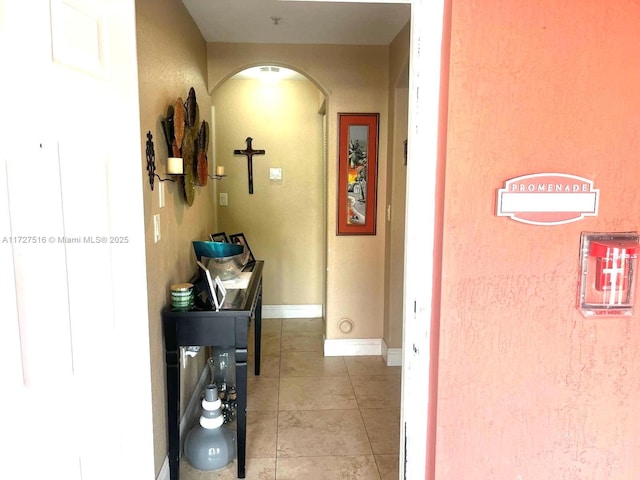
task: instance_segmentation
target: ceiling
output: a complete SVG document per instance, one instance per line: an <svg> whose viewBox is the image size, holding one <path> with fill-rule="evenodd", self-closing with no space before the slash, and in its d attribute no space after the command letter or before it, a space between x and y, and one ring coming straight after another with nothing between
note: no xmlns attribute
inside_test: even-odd
<svg viewBox="0 0 640 480"><path fill-rule="evenodd" d="M181 0L187 9L207 42L254 43L306 44L388 45L410 19L410 3L400 3L407 0L390 0L395 3L364 3L354 2L263 0Z"/></svg>

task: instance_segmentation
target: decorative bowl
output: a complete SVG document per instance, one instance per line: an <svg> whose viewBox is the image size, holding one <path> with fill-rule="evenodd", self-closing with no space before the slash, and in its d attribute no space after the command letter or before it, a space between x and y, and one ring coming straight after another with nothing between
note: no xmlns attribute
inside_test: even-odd
<svg viewBox="0 0 640 480"><path fill-rule="evenodd" d="M219 276L222 281L236 279L242 271L247 255L243 253L242 254L226 257L219 257L215 258L211 257L202 257L200 261L208 268L212 277Z"/></svg>
<svg viewBox="0 0 640 480"><path fill-rule="evenodd" d="M223 242L203 241L192 241L196 257L199 261L202 257L215 258L231 257L243 253L244 247L240 245Z"/></svg>

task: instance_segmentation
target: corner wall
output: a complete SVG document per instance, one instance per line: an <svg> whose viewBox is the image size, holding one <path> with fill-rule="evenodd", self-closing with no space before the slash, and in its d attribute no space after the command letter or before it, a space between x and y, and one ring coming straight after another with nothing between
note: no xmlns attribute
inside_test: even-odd
<svg viewBox="0 0 640 480"><path fill-rule="evenodd" d="M385 314L383 338L387 347L397 349L402 347L404 288L404 263L405 219L407 167L404 156L404 142L408 137L409 65L409 55L411 27L409 22L390 44L389 77L389 103L390 121L388 153L388 173L386 187L388 200L384 208L389 210L390 216L387 220L387 234L385 252ZM414 161L420 161L419 157Z"/></svg>

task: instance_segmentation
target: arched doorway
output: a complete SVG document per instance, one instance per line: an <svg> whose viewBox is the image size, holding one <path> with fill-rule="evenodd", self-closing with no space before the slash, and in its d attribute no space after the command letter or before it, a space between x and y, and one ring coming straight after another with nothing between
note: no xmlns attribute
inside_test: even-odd
<svg viewBox="0 0 640 480"><path fill-rule="evenodd" d="M227 77L212 92L212 137L215 165L224 166L227 177L216 185L216 214L218 230L230 233L243 232L254 254L265 261L263 317L268 318L322 317L324 309L326 258L326 142L324 134L323 92L314 82L295 70L275 65L258 65L245 68ZM235 149L244 149L250 136L254 149L264 149L266 154L252 157L253 193L249 193L247 157L232 154Z"/></svg>

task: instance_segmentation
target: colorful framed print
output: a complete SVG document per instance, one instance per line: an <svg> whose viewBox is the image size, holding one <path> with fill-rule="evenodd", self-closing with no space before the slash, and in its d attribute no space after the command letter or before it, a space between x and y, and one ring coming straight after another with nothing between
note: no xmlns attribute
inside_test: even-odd
<svg viewBox="0 0 640 480"><path fill-rule="evenodd" d="M376 210L379 114L375 113L360 114L340 113L338 125L339 129L338 190L337 235L376 235Z"/></svg>

